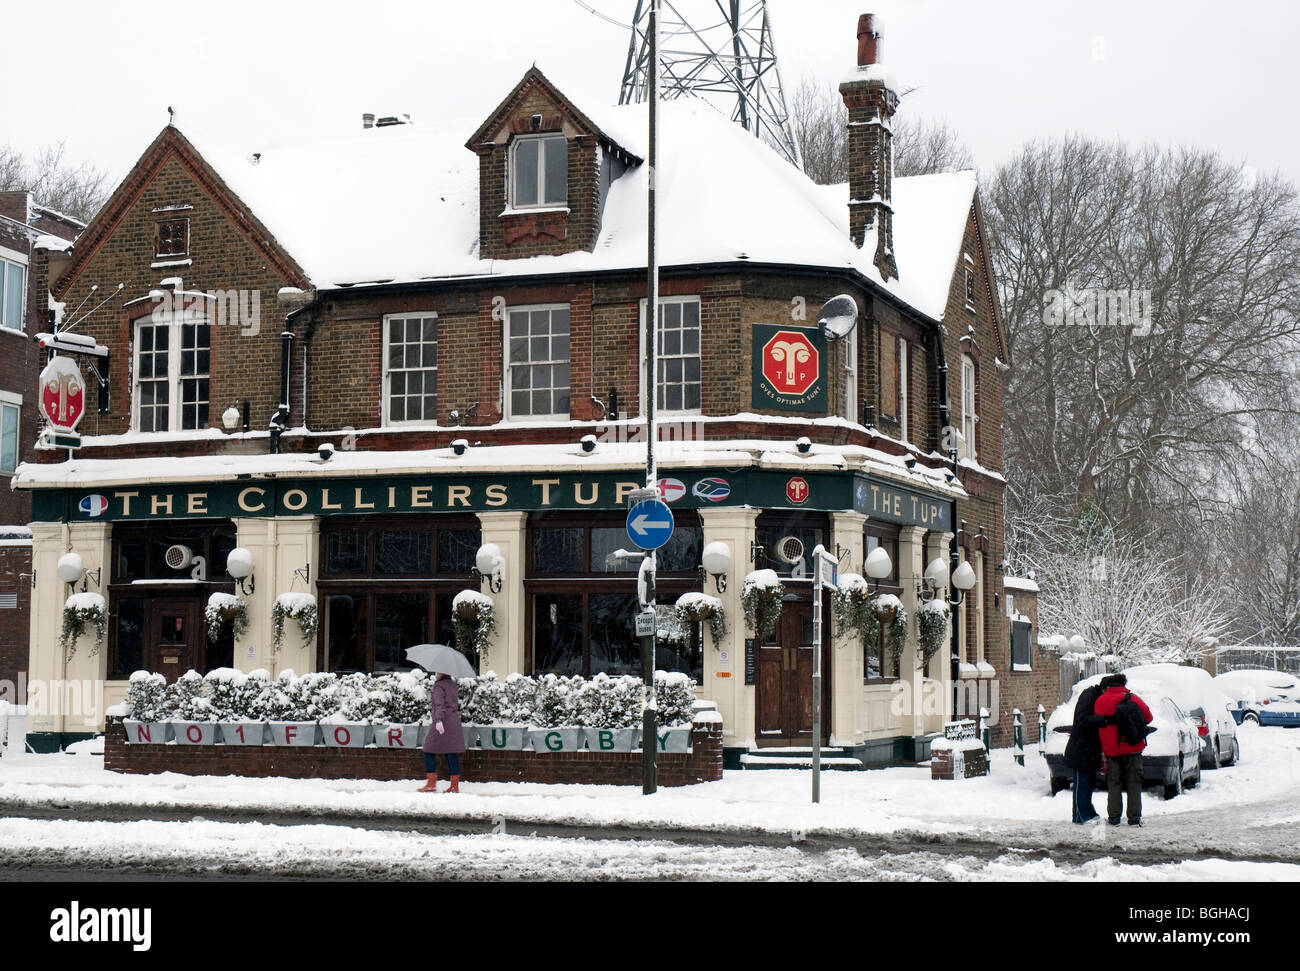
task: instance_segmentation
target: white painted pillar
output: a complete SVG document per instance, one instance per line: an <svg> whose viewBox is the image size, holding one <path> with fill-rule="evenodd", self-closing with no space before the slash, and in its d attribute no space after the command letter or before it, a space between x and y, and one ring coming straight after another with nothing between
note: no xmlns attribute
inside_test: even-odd
<svg viewBox="0 0 1300 971"><path fill-rule="evenodd" d="M944 648L938 651L928 666L926 675L932 684L925 686L925 707L924 728L926 732L942 732L943 724L948 720L953 688L951 674L951 625ZM925 567L936 558L942 559L945 564L949 564L949 546L953 533L929 531L925 537ZM950 625L958 619L957 613L950 610L949 617Z"/></svg>
<svg viewBox="0 0 1300 971"><path fill-rule="evenodd" d="M704 544L723 541L731 550L731 568L728 573L726 591L718 593L711 578L706 582L705 591L723 601L728 630L723 649L715 649L706 628L705 635L703 682L698 691L700 698L714 701L723 720L724 744L733 747L752 744L755 721L755 685L745 686L745 640L753 635L746 628L741 598L744 577L755 567L749 560L751 544L754 540L758 510L745 507L700 509ZM726 662L722 658L722 650L727 654Z"/></svg>
<svg viewBox="0 0 1300 971"><path fill-rule="evenodd" d="M898 572L902 600L908 616L908 631L907 644L900 662L900 680L904 685L906 704L903 710L903 730L913 737L924 734L923 695L925 672L919 668L922 655L919 639L919 628L917 587L923 575L925 566L924 528L912 526L900 527Z"/></svg>
<svg viewBox="0 0 1300 971"><path fill-rule="evenodd" d="M273 653L271 611L277 592L277 581L275 547L278 538L276 520L267 518L236 518L236 546L248 550L252 557L253 571L246 583L252 582L254 593L246 595L237 586L234 594L244 600L247 606L248 626L243 636L237 639L234 646L235 666L243 670L266 668L273 678L288 668L300 675L314 670L314 666L300 667L284 662ZM226 563L209 564L209 578L224 575Z"/></svg>
<svg viewBox="0 0 1300 971"><path fill-rule="evenodd" d="M832 612L829 638L830 656L823 661L831 668L832 686L832 735L835 741L857 743L864 741L867 719L863 680L865 667L864 646L854 634L847 632L841 637L835 637L835 626ZM835 556L837 547L849 550L838 566L841 574L848 572L862 574L864 567L864 528L868 517L856 512L831 512L831 533L828 551Z"/></svg>
<svg viewBox="0 0 1300 971"><path fill-rule="evenodd" d="M524 581L526 569L527 531L527 513L515 511L478 512L482 544L495 543L500 549L505 563L502 590L494 594L484 586L484 591L493 598L496 630L489 647L483 673L493 669L501 679L511 673L522 673L525 669L525 604Z"/></svg>
<svg viewBox="0 0 1300 971"><path fill-rule="evenodd" d="M317 670L317 636L305 643L301 630L295 621L286 619L280 652L275 653L272 613L276 597L283 593L307 593L317 596L316 583L322 563L319 546L319 517L292 517L272 520L275 546L268 571L264 575L269 583L262 601L265 616L265 634L260 641L250 641L243 648L237 643L235 650L235 667L245 671L268 667L273 676L286 668L299 673ZM318 597L318 623L324 621ZM254 596L263 593L260 582ZM251 656L250 648L257 649L257 656Z"/></svg>

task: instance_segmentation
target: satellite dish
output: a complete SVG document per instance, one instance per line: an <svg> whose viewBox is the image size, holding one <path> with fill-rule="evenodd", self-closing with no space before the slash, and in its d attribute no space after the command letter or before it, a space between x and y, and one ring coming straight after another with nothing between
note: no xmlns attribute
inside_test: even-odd
<svg viewBox="0 0 1300 971"><path fill-rule="evenodd" d="M828 340L836 340L849 334L855 326L858 315L858 307L853 297L845 293L832 298L823 307L818 319L818 323L822 333Z"/></svg>

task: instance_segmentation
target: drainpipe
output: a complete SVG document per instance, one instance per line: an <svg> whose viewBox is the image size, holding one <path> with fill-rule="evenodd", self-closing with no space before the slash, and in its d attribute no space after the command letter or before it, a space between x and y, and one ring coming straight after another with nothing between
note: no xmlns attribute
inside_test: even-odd
<svg viewBox="0 0 1300 971"><path fill-rule="evenodd" d="M282 305L297 305L286 314L284 329L281 334L281 376L279 404L269 423L270 438L269 447L270 454L279 454L279 438L287 429L291 412L290 401L293 330L294 318L299 314L312 309L316 302L316 291L298 291L292 295L283 292L278 299ZM306 392L306 364L304 359L304 399Z"/></svg>
<svg viewBox="0 0 1300 971"><path fill-rule="evenodd" d="M948 370L944 345L944 326L939 324L936 331L936 352L939 400L939 437L941 446L946 436L953 446L949 450L949 459L953 476L959 477L959 457L952 432L951 414L948 390ZM952 685L952 720L957 720L959 704L959 648L960 644L957 607L951 609L952 621L950 652L950 662ZM957 501L955 496L951 502L950 523L952 529L949 551L949 597L952 590L952 578L960 563L958 516Z"/></svg>

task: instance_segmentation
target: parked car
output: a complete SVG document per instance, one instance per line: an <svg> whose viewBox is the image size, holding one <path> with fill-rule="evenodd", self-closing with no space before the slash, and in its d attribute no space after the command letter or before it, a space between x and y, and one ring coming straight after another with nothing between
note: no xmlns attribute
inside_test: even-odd
<svg viewBox="0 0 1300 971"><path fill-rule="evenodd" d="M1248 721L1264 725L1300 726L1300 679L1293 675L1268 669L1245 669L1223 673L1214 678L1214 682L1231 700L1230 713L1238 724Z"/></svg>
<svg viewBox="0 0 1300 971"><path fill-rule="evenodd" d="M1211 769L1234 764L1239 756L1239 745L1236 732L1237 722L1230 713L1231 701L1215 683L1213 677L1202 668L1168 663L1134 666L1125 670L1126 678L1157 682L1175 702L1197 722L1202 747L1200 759L1201 767Z"/></svg>
<svg viewBox="0 0 1300 971"><path fill-rule="evenodd" d="M1165 798L1174 798L1186 787L1193 787L1199 782L1201 745L1197 723L1174 702L1158 682L1129 679L1128 688L1141 697L1151 710L1156 731L1147 737L1147 746L1143 753L1143 787L1161 787ZM1069 699L1054 710L1047 723L1047 738L1044 753L1051 775L1051 794L1072 787L1073 770L1064 763L1064 753L1078 698L1084 689L1097 684L1104 675L1095 675L1076 684ZM1099 772L1095 788L1105 790L1104 779Z"/></svg>

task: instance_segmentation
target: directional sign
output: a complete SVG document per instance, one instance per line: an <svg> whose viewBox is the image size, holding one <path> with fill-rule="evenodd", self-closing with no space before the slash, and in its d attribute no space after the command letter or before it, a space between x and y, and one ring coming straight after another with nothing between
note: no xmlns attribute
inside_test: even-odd
<svg viewBox="0 0 1300 971"><path fill-rule="evenodd" d="M641 549L654 550L663 546L672 535L674 523L671 511L665 503L657 499L636 504L629 512L626 524L626 530L631 540Z"/></svg>

